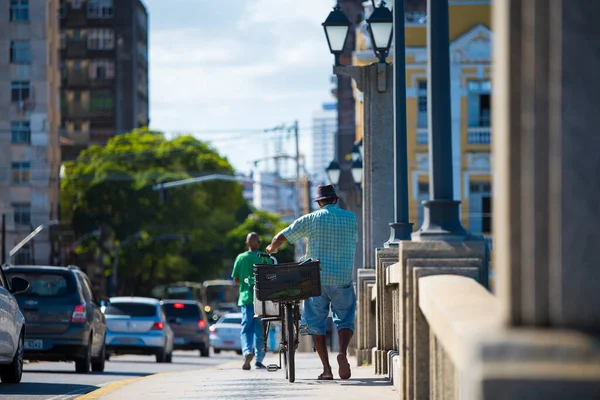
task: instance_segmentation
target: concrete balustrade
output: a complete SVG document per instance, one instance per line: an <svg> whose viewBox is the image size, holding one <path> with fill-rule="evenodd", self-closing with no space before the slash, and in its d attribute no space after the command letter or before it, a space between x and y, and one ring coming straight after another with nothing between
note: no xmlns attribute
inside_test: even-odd
<svg viewBox="0 0 600 400"><path fill-rule="evenodd" d="M356 358L358 366L372 363L372 350L375 345L375 302L373 298L373 290L376 280L374 269L359 269L357 272L357 288L356 286L357 298L356 329L355 333L356 343Z"/></svg>
<svg viewBox="0 0 600 400"><path fill-rule="evenodd" d="M428 357L428 365L415 370L412 379L419 383L427 375L430 384L419 398L452 400L507 399L597 399L600 394L600 345L595 337L576 331L526 328L516 329L505 328L500 301L473 279L457 276L440 275L419 278L419 311L423 316L421 334L428 333L429 347L420 346L415 350Z"/></svg>

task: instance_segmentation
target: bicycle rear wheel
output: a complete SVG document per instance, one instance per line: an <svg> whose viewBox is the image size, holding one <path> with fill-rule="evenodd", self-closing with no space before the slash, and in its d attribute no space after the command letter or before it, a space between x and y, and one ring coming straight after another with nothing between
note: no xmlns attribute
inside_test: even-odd
<svg viewBox="0 0 600 400"><path fill-rule="evenodd" d="M295 361L294 354L295 356L296 339L294 315L294 309L292 304L288 303L286 306L286 312L285 316L287 332L287 377L289 382L292 383L295 381Z"/></svg>

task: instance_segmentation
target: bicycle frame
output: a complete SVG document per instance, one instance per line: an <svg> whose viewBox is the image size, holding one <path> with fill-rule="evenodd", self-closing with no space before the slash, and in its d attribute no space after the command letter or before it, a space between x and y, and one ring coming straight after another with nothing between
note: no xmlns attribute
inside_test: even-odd
<svg viewBox="0 0 600 400"><path fill-rule="evenodd" d="M279 316L275 317L268 317L262 318L262 322L264 346L264 351L267 352L267 347L268 333L272 322L280 321L282 324L281 337L279 351L279 364L272 364L267 367L269 371L275 371L281 369L284 363L286 367L286 378L293 382L295 378L295 371L292 371L294 360L288 360L287 355L289 352L289 346L294 345L294 354L298 347L299 341L300 301L286 301L284 302L279 302ZM286 311L287 305L291 305L293 313L293 332L291 333L295 337L291 338L289 337L290 333L286 327ZM291 368L287 368L289 364Z"/></svg>

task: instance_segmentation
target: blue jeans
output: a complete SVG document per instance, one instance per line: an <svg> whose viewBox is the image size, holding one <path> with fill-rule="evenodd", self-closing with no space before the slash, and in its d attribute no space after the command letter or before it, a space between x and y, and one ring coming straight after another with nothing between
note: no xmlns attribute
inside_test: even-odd
<svg viewBox="0 0 600 400"><path fill-rule="evenodd" d="M246 306L241 306L242 318L241 341L243 354L246 355L254 352L256 359L256 363L262 363L265 357L263 336L261 319L257 318L254 318L254 305L244 305Z"/></svg>
<svg viewBox="0 0 600 400"><path fill-rule="evenodd" d="M356 308L356 297L353 284L348 285L334 286L322 286L321 295L317 297L313 297L304 301L304 309L300 325L301 334L316 335L325 335L326 333L328 315L331 309L333 316L333 322L336 326L338 331L342 329L349 329L354 331L354 323Z"/></svg>

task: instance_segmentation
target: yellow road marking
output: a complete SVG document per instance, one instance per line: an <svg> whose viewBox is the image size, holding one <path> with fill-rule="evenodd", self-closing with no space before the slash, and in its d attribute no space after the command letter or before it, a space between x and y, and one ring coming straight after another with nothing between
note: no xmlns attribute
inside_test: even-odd
<svg viewBox="0 0 600 400"><path fill-rule="evenodd" d="M184 372L194 371L196 369L189 369L191 370L174 371L164 372L137 377L137 378L121 380L109 383L98 389L76 398L75 400L97 400L122 388L143 379L159 377ZM231 361L220 365L210 366L203 366L202 368L198 368L199 370L208 368L227 369L237 367L240 365L241 361Z"/></svg>

